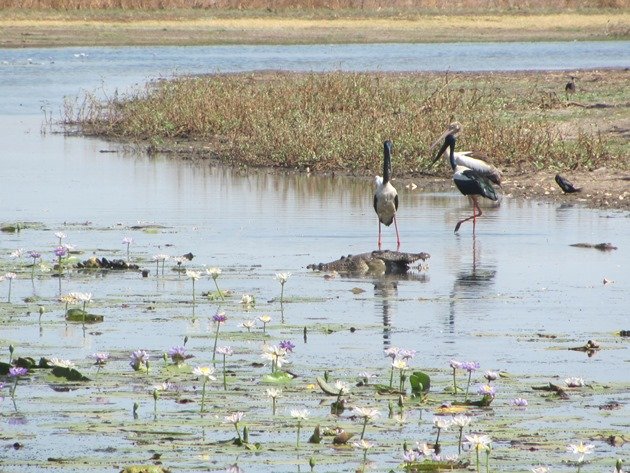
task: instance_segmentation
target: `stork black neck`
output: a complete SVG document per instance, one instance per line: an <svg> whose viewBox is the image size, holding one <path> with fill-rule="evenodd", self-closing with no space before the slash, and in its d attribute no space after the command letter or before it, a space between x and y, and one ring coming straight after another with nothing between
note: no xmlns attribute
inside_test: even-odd
<svg viewBox="0 0 630 473"><path fill-rule="evenodd" d="M455 160L454 155L454 151L456 140L455 136L452 134L447 135L441 148L437 156L441 156L447 148L450 148L449 157L449 161L453 170L456 168Z"/></svg>
<svg viewBox="0 0 630 473"><path fill-rule="evenodd" d="M392 145L391 141L388 140L384 142L384 149L383 172L383 184L387 183L390 179L392 171L391 164L391 153Z"/></svg>

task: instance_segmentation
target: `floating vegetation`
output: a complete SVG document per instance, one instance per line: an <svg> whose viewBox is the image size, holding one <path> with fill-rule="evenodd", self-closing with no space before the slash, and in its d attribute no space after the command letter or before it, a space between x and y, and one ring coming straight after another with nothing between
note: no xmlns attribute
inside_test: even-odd
<svg viewBox="0 0 630 473"><path fill-rule="evenodd" d="M626 443L622 426L610 424L610 414L622 408L628 386L612 384L600 385L577 372L556 376L508 373L506 362L488 363L419 355L430 339L409 337L413 347L373 346L381 327L372 320L345 320L320 314L340 309L336 297L303 293L315 281L331 284L312 272L284 273L264 269L246 285L233 267L225 272L186 260L170 268L162 264L177 258L161 252L152 257L153 248L127 236L111 253L124 252L124 265L150 266L152 274L142 277L139 270L110 271L106 268L86 269L68 254L96 251L65 243L74 236L67 230L34 250L13 250L0 259L1 271L14 273L11 298L0 305L4 358L0 363L0 407L4 441L19 444L33 471L75 471L83 466L129 472L200 471L211 469L238 471L293 471L296 465L314 470L419 471L469 470L484 471L531 470L536 464L567 464L586 473L612 469L618 449ZM195 298L195 291L209 290L222 295L244 293L252 298L246 303L237 297ZM32 433L45 440L52 454L43 460L34 447ZM617 333L605 338L598 334L596 354L605 354L611 339L623 342ZM570 349L552 352L586 357L567 339ZM534 337L540 343L558 343L561 338ZM3 460L11 467L21 465L17 457ZM357 297L345 288L335 288L352 300ZM453 357L470 355L453 347ZM366 281L350 280L350 288ZM107 254L97 260L116 260ZM300 285L302 276L312 278Z"/></svg>

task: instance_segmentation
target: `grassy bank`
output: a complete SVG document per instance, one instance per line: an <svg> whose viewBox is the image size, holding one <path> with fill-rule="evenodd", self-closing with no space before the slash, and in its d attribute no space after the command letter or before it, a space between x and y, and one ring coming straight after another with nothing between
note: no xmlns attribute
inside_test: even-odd
<svg viewBox="0 0 630 473"><path fill-rule="evenodd" d="M543 169L590 170L604 166L627 170L630 165L624 157L630 154L628 135L628 72L624 71L582 72L578 77L578 92L568 99L564 96L565 73L464 74L407 74L351 73L310 74L268 73L206 76L154 83L131 95L102 103L89 96L66 106L65 124L79 126L85 134L148 144L153 150L172 149L250 166L275 166L324 172L337 171L368 176L379 169L383 139L393 139L397 176L415 176L425 170L431 155L429 146L449 122L456 120L465 125L459 149L477 149L485 152L494 164L518 172Z"/></svg>
<svg viewBox="0 0 630 473"><path fill-rule="evenodd" d="M38 9L10 8L0 9L0 47L90 46L99 45L154 45L259 44L412 42L584 40L630 39L630 10L619 8L598 9L588 8L575 10L543 8L521 10L468 8L451 10L436 7L428 9L356 9L352 10L330 9L270 9L248 10L226 9L169 9L153 10L120 8L110 9Z"/></svg>

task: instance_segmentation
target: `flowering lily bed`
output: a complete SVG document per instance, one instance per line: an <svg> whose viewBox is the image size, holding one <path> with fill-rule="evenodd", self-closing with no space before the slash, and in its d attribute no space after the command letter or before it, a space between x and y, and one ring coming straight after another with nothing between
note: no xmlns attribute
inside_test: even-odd
<svg viewBox="0 0 630 473"><path fill-rule="evenodd" d="M340 309L338 297L297 293L301 280L320 281L322 276L292 268L294 274L261 268L210 268L192 258L160 253L151 256L139 240L160 238L159 234L120 235L122 245L111 254L146 269L142 272L76 268L86 251L65 242L72 237L71 229L38 248L12 250L1 257L6 300L0 307L5 356L0 363L0 420L2 445L13 449L2 471L132 471L132 465L186 471L423 471L453 470L492 471L621 471L627 421L616 417L629 393L625 385L594 383L576 376L548 378L535 373L513 375L498 362L490 367L458 355L442 363L425 354L428 340L414 333L406 347L373 348L380 329L368 320L352 325L318 316Z"/></svg>

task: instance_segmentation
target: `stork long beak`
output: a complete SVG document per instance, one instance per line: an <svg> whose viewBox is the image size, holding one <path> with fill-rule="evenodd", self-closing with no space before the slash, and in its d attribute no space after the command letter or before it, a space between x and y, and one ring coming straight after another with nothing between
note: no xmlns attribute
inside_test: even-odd
<svg viewBox="0 0 630 473"><path fill-rule="evenodd" d="M449 143L445 140L442 146L436 155L431 162L429 166L430 167L434 166L435 164L443 154L448 148L449 147ZM448 133L447 132L444 136L445 139L447 135L448 137ZM432 148L434 147L433 145Z"/></svg>
<svg viewBox="0 0 630 473"><path fill-rule="evenodd" d="M462 125L458 122L452 122L437 140L431 144L429 150L433 150L438 144L445 139L447 135L452 134L455 136L463 129ZM439 159L436 156L435 160ZM442 154L441 152L438 157Z"/></svg>

